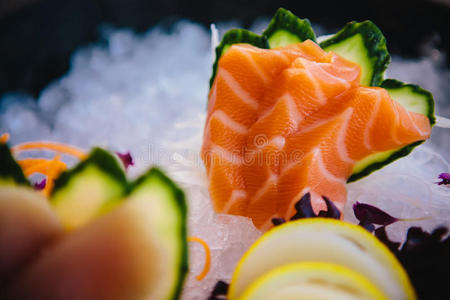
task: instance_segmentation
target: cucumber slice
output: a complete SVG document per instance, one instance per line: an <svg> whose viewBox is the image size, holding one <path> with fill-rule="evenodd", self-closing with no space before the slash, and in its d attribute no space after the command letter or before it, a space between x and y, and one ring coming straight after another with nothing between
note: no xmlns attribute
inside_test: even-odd
<svg viewBox="0 0 450 300"><path fill-rule="evenodd" d="M129 197L125 201L145 211L146 216L145 220L158 237L158 241L164 254L164 257L167 261L163 264L167 269L159 288L166 290L157 294L165 296L159 299L177 299L180 295L188 267L187 232L186 226L187 210L184 194L161 170L154 168L138 179L132 186L132 191Z"/></svg>
<svg viewBox="0 0 450 300"><path fill-rule="evenodd" d="M274 48L282 46L286 46L292 44L302 42L308 39L316 41L315 34L308 19L300 19L287 9L279 8L270 22L267 28L263 33L262 36L267 38L270 48Z"/></svg>
<svg viewBox="0 0 450 300"><path fill-rule="evenodd" d="M66 230L72 230L81 227L99 215L107 212L120 203L121 198L126 194L127 187L127 183L125 175L116 158L105 150L98 148L94 148L87 159L83 161L73 169L64 173L56 180L54 189L50 198L51 203Z"/></svg>
<svg viewBox="0 0 450 300"><path fill-rule="evenodd" d="M221 56L232 46L230 45L244 43L250 44L256 47L267 49L269 45L266 38L247 30L243 29L231 29L225 33L220 44L215 48L216 54L216 59L213 65L213 70L212 75L210 79L210 88L214 81L215 76L217 72L218 62Z"/></svg>
<svg viewBox="0 0 450 300"><path fill-rule="evenodd" d="M328 39L319 44L325 51L332 51L351 61L360 65L361 69L361 84L368 86L377 86L382 83L384 73L390 61L390 56L387 49L385 37L376 25L370 21L365 21L360 23L354 22L347 23L343 29Z"/></svg>
<svg viewBox="0 0 450 300"><path fill-rule="evenodd" d="M99 217L77 230L67 233L48 246L25 268L14 278L5 294L5 299L38 299L95 299L99 300L122 299L178 299L187 269L186 210L183 192L158 169L152 169L133 184L131 194L115 208L106 214Z"/></svg>
<svg viewBox="0 0 450 300"><path fill-rule="evenodd" d="M352 174L347 181L347 183L353 182L367 176L377 170L382 168L398 159L407 155L416 147L425 141L419 141L396 150L390 150L388 151L375 153L366 157L360 161L355 164Z"/></svg>
<svg viewBox="0 0 450 300"><path fill-rule="evenodd" d="M417 85L406 83L393 79L385 79L381 85L381 87L386 89L393 100L397 101L399 103L409 111L419 113L424 115L428 117L432 126L435 124L434 105L434 100L432 94L428 91L424 89Z"/></svg>
<svg viewBox="0 0 450 300"><path fill-rule="evenodd" d="M30 185L21 168L12 155L11 151L6 143L0 143L0 184L13 185L19 184L24 185Z"/></svg>
<svg viewBox="0 0 450 300"><path fill-rule="evenodd" d="M381 87L386 89L393 100L396 101L409 111L422 114L428 117L432 127L435 123L434 106L434 102L432 94L428 91L416 85L404 83L394 79L387 79L382 82ZM355 164L352 175L347 181L350 182L360 179L402 157L407 155L417 146L423 143L425 141L419 141L398 149L375 153L367 157Z"/></svg>

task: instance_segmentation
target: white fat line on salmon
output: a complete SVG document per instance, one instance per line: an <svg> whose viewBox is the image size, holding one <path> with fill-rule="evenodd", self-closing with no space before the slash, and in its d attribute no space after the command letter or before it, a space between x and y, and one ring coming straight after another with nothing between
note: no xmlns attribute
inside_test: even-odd
<svg viewBox="0 0 450 300"><path fill-rule="evenodd" d="M289 65L291 62L291 61L286 55L286 54L280 51L274 50L272 50L272 53L277 56L287 64Z"/></svg>
<svg viewBox="0 0 450 300"><path fill-rule="evenodd" d="M311 73L306 70L307 69L301 68L290 68L286 70L285 70L289 75L293 77L301 75L308 77L310 81L314 88L314 95L312 95L308 93L304 90L303 89L299 89L295 92L300 93L301 93L304 97L309 99L314 102L321 104L326 104L327 100L327 99L323 93L323 92L316 79L312 77Z"/></svg>
<svg viewBox="0 0 450 300"><path fill-rule="evenodd" d="M220 160L222 160L222 159L227 162L236 165L242 165L243 163L243 159L241 156L231 152L215 144L211 143L211 153L216 154L219 156ZM221 163L223 162L219 162L219 164Z"/></svg>
<svg viewBox="0 0 450 300"><path fill-rule="evenodd" d="M400 107L397 102L393 101L391 101L393 107L395 112L394 114L395 116L394 125L391 127L393 128L392 133L391 135L394 142L398 145L402 144L400 140L398 138L397 134L400 127L400 116L399 107Z"/></svg>
<svg viewBox="0 0 450 300"><path fill-rule="evenodd" d="M270 79L255 61L251 54L244 50L241 50L240 53L247 58L247 59L257 75L259 76L264 83L265 84L267 85L270 80Z"/></svg>
<svg viewBox="0 0 450 300"><path fill-rule="evenodd" d="M259 106L258 102L241 86L231 74L222 67L219 71L219 74L232 91L233 93L245 103L251 107L252 109L257 110Z"/></svg>
<svg viewBox="0 0 450 300"><path fill-rule="evenodd" d="M270 109L260 116L258 120L252 125L252 127L260 123L273 114L278 104L284 101L287 109L286 114L290 120L294 121L295 128L298 128L299 123L303 120L303 116L299 113L298 108L293 97L288 93L286 93L275 101L276 103ZM293 130L296 131L296 129Z"/></svg>
<svg viewBox="0 0 450 300"><path fill-rule="evenodd" d="M332 84L336 82L340 83L344 85L344 90L345 90L349 89L351 84L346 80L342 78L340 78L324 70L322 66L323 63L316 63L308 62L309 70L317 80L319 80L328 84Z"/></svg>
<svg viewBox="0 0 450 300"><path fill-rule="evenodd" d="M295 57L296 58L301 57L305 57L305 55L301 50L287 49L283 49L283 52L287 54L289 54Z"/></svg>
<svg viewBox="0 0 450 300"><path fill-rule="evenodd" d="M281 177L287 172L291 169L299 164L299 161L295 161L291 162L287 164L280 169L279 176Z"/></svg>
<svg viewBox="0 0 450 300"><path fill-rule="evenodd" d="M408 118L416 131L417 132L423 137L426 136L424 132L418 127L416 123L411 116L411 114L412 112L405 110L408 117Z"/></svg>
<svg viewBox="0 0 450 300"><path fill-rule="evenodd" d="M337 140L337 149L341 160L348 163L353 163L356 161L352 159L351 159L348 154L348 150L345 142L349 123L354 111L352 107L350 107L342 113L343 118L344 120L338 133Z"/></svg>
<svg viewBox="0 0 450 300"><path fill-rule="evenodd" d="M345 184L346 182L346 180L342 178L340 178L331 173L326 167L323 161L322 153L320 149L316 149L314 153L314 156L317 160L318 167L320 171L324 176L324 177L330 181L332 181Z"/></svg>
<svg viewBox="0 0 450 300"><path fill-rule="evenodd" d="M270 144L273 145L280 150L284 148L285 144L285 138L283 136L277 135L278 136L274 136L270 141Z"/></svg>
<svg viewBox="0 0 450 300"><path fill-rule="evenodd" d="M331 122L336 119L336 116L332 116L332 117L326 119L320 120L318 120L314 122L313 123L303 127L295 133L302 134L307 133L313 131L313 130L325 125L330 122Z"/></svg>
<svg viewBox="0 0 450 300"><path fill-rule="evenodd" d="M321 104L326 104L327 100L327 98L324 93L321 86L320 85L318 79L312 74L311 70L314 70L318 68L317 64L309 61L300 57L299 59L304 67L305 74L309 77L314 87L316 96L315 99Z"/></svg>
<svg viewBox="0 0 450 300"><path fill-rule="evenodd" d="M265 182L263 186L258 190L254 196L250 199L249 204L253 204L253 203L257 202L258 199L265 194L265 192L273 185L277 186L276 185L278 178L277 174L271 173L269 177Z"/></svg>
<svg viewBox="0 0 450 300"><path fill-rule="evenodd" d="M376 117L378 114L381 104L381 97L379 93L380 92L376 92L376 100L372 114L367 122L363 135L364 146L369 150L373 150L373 148L370 141L370 130L371 130Z"/></svg>
<svg viewBox="0 0 450 300"><path fill-rule="evenodd" d="M303 117L302 115L298 109L297 105L293 96L288 92L287 92L280 98L285 99L287 107L288 107L290 119L294 121L296 125L297 129L299 124L303 119Z"/></svg>
<svg viewBox="0 0 450 300"><path fill-rule="evenodd" d="M298 134L302 134L310 132L316 129L329 123L334 121L341 116L341 113L333 115L331 117L324 119L318 119L317 121L313 122L310 124L301 128L301 129L296 132ZM311 115L313 114L312 112Z"/></svg>
<svg viewBox="0 0 450 300"><path fill-rule="evenodd" d="M243 135L248 133L248 129L246 126L239 123L234 120L226 114L223 110L218 109L213 112L210 118L210 123L213 118L214 118L220 122L227 127L236 132Z"/></svg>
<svg viewBox="0 0 450 300"><path fill-rule="evenodd" d="M229 199L222 209L222 213L228 213L234 204L238 202L238 201L246 198L247 197L247 193L243 190L233 190Z"/></svg>
<svg viewBox="0 0 450 300"><path fill-rule="evenodd" d="M356 65L352 67L350 67L340 64L339 66L339 70L341 74L348 73L352 74L354 76L350 78L349 77L348 82L350 82L356 79L360 74L361 73L357 71L360 70L360 66L358 65ZM331 63L326 63L326 64L332 65L332 63L336 62L338 58L339 57L335 54L332 56ZM325 64L325 63L321 63L321 64Z"/></svg>

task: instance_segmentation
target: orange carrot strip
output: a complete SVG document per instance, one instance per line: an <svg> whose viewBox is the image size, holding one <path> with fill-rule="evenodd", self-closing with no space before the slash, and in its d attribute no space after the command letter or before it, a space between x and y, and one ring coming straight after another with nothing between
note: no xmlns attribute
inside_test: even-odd
<svg viewBox="0 0 450 300"><path fill-rule="evenodd" d="M45 186L43 190L42 191L43 194L48 197L50 194L54 186L54 179L57 178L62 171L65 170L66 166L63 162L60 161L60 156L58 153L51 162L51 164L47 174L47 181Z"/></svg>
<svg viewBox="0 0 450 300"><path fill-rule="evenodd" d="M1 135L0 138L0 143L5 143L9 140L10 136L9 133L5 133Z"/></svg>
<svg viewBox="0 0 450 300"><path fill-rule="evenodd" d="M210 269L211 263L211 255L209 245L202 239L198 237L188 237L187 240L189 242L195 242L200 243L203 247L205 251L205 262L204 267L202 271L199 275L196 276L196 279L199 281L203 279L208 273Z"/></svg>
<svg viewBox="0 0 450 300"><path fill-rule="evenodd" d="M80 159L81 159L85 158L86 154L81 150L75 147L69 146L61 143L51 142L27 142L29 143L25 143L17 145L12 148L14 152L18 152L18 151L38 149L51 150L68 154L76 157Z"/></svg>
<svg viewBox="0 0 450 300"><path fill-rule="evenodd" d="M60 161L54 162L56 161L50 160L45 160L35 165L33 165L23 170L25 175L28 176L34 173L40 173L45 175L49 175L48 174L52 167L56 164L57 167L62 169L66 169L66 166L64 162Z"/></svg>
<svg viewBox="0 0 450 300"><path fill-rule="evenodd" d="M48 173L49 168L52 163L52 160L43 160L43 161L38 163L34 165L32 165L25 169L23 169L23 171L26 176L29 176L35 173L40 173L46 175L47 171Z"/></svg>
<svg viewBox="0 0 450 300"><path fill-rule="evenodd" d="M41 158L24 158L26 159L19 160L17 161L21 168L25 171L25 169L35 166L35 165L50 161L49 159Z"/></svg>

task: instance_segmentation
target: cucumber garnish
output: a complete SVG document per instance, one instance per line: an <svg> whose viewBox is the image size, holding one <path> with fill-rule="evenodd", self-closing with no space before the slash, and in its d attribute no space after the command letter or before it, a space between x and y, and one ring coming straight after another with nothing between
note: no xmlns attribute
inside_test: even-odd
<svg viewBox="0 0 450 300"><path fill-rule="evenodd" d="M417 85L402 82L398 80L394 79L387 79L382 82L381 87L386 89L390 95L392 99L398 102L409 111L410 111L422 114L428 117L430 122L431 127L436 123L434 112L434 102L433 95L428 91Z"/></svg>
<svg viewBox="0 0 450 300"><path fill-rule="evenodd" d="M15 184L30 185L21 168L12 155L11 151L6 143L0 143L0 183L5 184L3 183L10 184Z"/></svg>
<svg viewBox="0 0 450 300"><path fill-rule="evenodd" d="M355 62L361 66L361 84L368 86L378 86L382 83L384 73L390 61L390 56L387 49L385 37L376 25L370 21L365 21L360 23L354 22L347 23L344 28L331 37L320 43L320 46L327 51L332 51L351 61Z"/></svg>
<svg viewBox="0 0 450 300"><path fill-rule="evenodd" d="M64 227L69 230L76 229L83 226L98 216L109 211L121 202L121 200L126 193L128 186L124 172L120 166L118 160L110 153L100 148L94 148L91 152L87 159L81 162L74 168L62 174L55 182L55 186L50 199L52 206L57 213Z"/></svg>
<svg viewBox="0 0 450 300"><path fill-rule="evenodd" d="M304 41L308 39L316 42L316 37L314 32L308 19L300 19L287 9L279 8L262 35L267 38L270 48L274 48Z"/></svg>

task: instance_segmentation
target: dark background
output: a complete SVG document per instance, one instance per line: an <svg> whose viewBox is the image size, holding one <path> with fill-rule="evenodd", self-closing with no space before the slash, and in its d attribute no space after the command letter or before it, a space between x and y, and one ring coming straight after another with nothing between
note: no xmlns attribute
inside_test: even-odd
<svg viewBox="0 0 450 300"><path fill-rule="evenodd" d="M150 26L162 22L169 28L171 23L178 18L188 18L208 26L211 22L234 19L240 20L247 27L258 17L265 16L270 17L280 5L291 10L297 15L330 28L340 28L348 21L369 19L375 22L387 36L389 51L406 56L428 55L432 48L437 48L448 55L450 51L450 0L413 0L405 1L385 0L359 1L317 0L276 1L270 0L249 1L241 0L222 0L218 1L200 0L166 0L162 1L140 0L0 0L0 97L5 91L18 90L38 95L41 89L51 81L65 73L69 69L70 56L76 48L99 39L99 25L107 23L120 27L130 27L138 31L148 30Z"/></svg>

